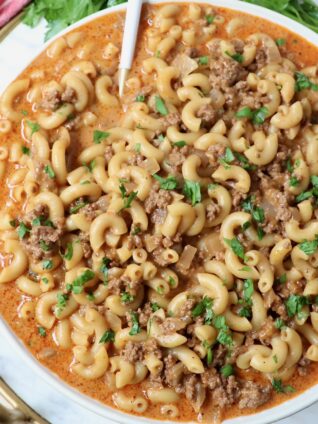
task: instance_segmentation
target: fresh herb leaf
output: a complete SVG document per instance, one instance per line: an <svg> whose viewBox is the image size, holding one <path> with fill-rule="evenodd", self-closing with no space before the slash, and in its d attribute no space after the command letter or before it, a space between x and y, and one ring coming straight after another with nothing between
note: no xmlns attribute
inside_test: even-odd
<svg viewBox="0 0 318 424"><path fill-rule="evenodd" d="M73 281L71 285L71 289L74 294L78 294L82 293L84 284L91 280L95 277L95 273L89 269L87 269L79 276L74 280Z"/></svg>
<svg viewBox="0 0 318 424"><path fill-rule="evenodd" d="M234 237L232 240L224 238L225 243L226 243L237 256L245 261L246 261L246 258L243 245L240 242L237 238L238 237Z"/></svg>
<svg viewBox="0 0 318 424"><path fill-rule="evenodd" d="M286 40L283 38L279 38L275 40L276 45L278 46L282 46L286 44Z"/></svg>
<svg viewBox="0 0 318 424"><path fill-rule="evenodd" d="M296 176L291 176L290 180L289 181L289 186L293 187L297 187L300 183L300 182Z"/></svg>
<svg viewBox="0 0 318 424"><path fill-rule="evenodd" d="M175 287L176 286L176 282L174 278L171 276L169 276L168 280L169 284L171 287Z"/></svg>
<svg viewBox="0 0 318 424"><path fill-rule="evenodd" d="M290 385L288 385L284 386L281 379L273 379L272 382L273 389L278 393L285 393L283 394L290 393L294 393L295 391L295 389Z"/></svg>
<svg viewBox="0 0 318 424"><path fill-rule="evenodd" d="M115 334L113 330L109 329L107 330L106 330L99 341L99 343L101 343L114 342L115 338Z"/></svg>
<svg viewBox="0 0 318 424"><path fill-rule="evenodd" d="M58 317L66 306L67 302L67 301L69 298L68 294L64 294L60 292L58 294L57 292L57 296L56 313Z"/></svg>
<svg viewBox="0 0 318 424"><path fill-rule="evenodd" d="M134 147L134 150L138 153L142 152L141 151L141 143L136 143Z"/></svg>
<svg viewBox="0 0 318 424"><path fill-rule="evenodd" d="M22 146L21 149L23 154L28 155L30 155L30 148L26 147L27 146Z"/></svg>
<svg viewBox="0 0 318 424"><path fill-rule="evenodd" d="M27 120L26 122L28 127L31 129L31 136L35 133L39 131L40 129L40 125L31 121Z"/></svg>
<svg viewBox="0 0 318 424"><path fill-rule="evenodd" d="M274 323L275 327L280 330L284 328L286 325L285 321L283 319L279 318L277 318Z"/></svg>
<svg viewBox="0 0 318 424"><path fill-rule="evenodd" d="M295 199L297 203L299 203L312 197L313 193L313 191L311 190L309 191L305 191L301 193L298 196L297 195Z"/></svg>
<svg viewBox="0 0 318 424"><path fill-rule="evenodd" d="M45 242L44 240L40 240L39 243L41 249L45 252L50 251L48 250L52 250L51 249L50 245Z"/></svg>
<svg viewBox="0 0 318 424"><path fill-rule="evenodd" d="M266 118L268 115L268 110L266 107L262 107L254 111L252 120L254 124L259 125L264 123Z"/></svg>
<svg viewBox="0 0 318 424"><path fill-rule="evenodd" d="M251 302L251 298L254 292L254 287L253 280L251 279L246 279L248 280L244 280L243 287L243 297L246 302Z"/></svg>
<svg viewBox="0 0 318 424"><path fill-rule="evenodd" d="M214 21L214 16L210 14L209 14L205 16L206 21L208 25L212 24Z"/></svg>
<svg viewBox="0 0 318 424"><path fill-rule="evenodd" d="M141 228L139 226L135 226L131 233L134 237L135 236L137 235L141 232Z"/></svg>
<svg viewBox="0 0 318 424"><path fill-rule="evenodd" d="M88 164L84 162L82 164L91 174L96 164L95 158L94 160L93 160Z"/></svg>
<svg viewBox="0 0 318 424"><path fill-rule="evenodd" d="M202 198L201 194L201 190L200 183L195 181L185 180L183 188L183 193L191 202L193 206L198 203L200 203Z"/></svg>
<svg viewBox="0 0 318 424"><path fill-rule="evenodd" d="M308 299L304 296L302 296L293 294L288 297L288 298L285 302L286 310L289 317L292 317L296 315L298 316L302 312L302 308L306 305L308 304Z"/></svg>
<svg viewBox="0 0 318 424"><path fill-rule="evenodd" d="M95 130L93 134L93 142L96 144L101 144L102 141L109 137L110 133L108 132L101 131L99 130Z"/></svg>
<svg viewBox="0 0 318 424"><path fill-rule="evenodd" d="M227 364L223 366L220 370L221 373L223 377L227 377L226 378L234 374L234 369L232 365L231 364Z"/></svg>
<svg viewBox="0 0 318 424"><path fill-rule="evenodd" d="M137 95L135 100L137 101L135 102L145 102L145 96L141 94L139 95Z"/></svg>
<svg viewBox="0 0 318 424"><path fill-rule="evenodd" d="M102 263L99 270L103 274L104 278L104 284L106 285L108 281L108 278L109 266L111 262L111 259L107 257L105 257L102 259Z"/></svg>
<svg viewBox="0 0 318 424"><path fill-rule="evenodd" d="M153 313L154 312L155 312L160 309L160 305L159 307L158 303L154 302L150 305Z"/></svg>
<svg viewBox="0 0 318 424"><path fill-rule="evenodd" d="M228 346L232 346L233 344L233 340L231 335L228 330L221 329L218 334L217 339L218 342L223 345Z"/></svg>
<svg viewBox="0 0 318 424"><path fill-rule="evenodd" d="M54 170L53 169L50 165L46 165L44 169L44 172L48 175L50 179L54 179L56 175L55 174Z"/></svg>
<svg viewBox="0 0 318 424"><path fill-rule="evenodd" d="M162 116L166 116L170 113L169 112L166 106L164 101L160 96L156 96L155 99L155 105L156 111L162 115Z"/></svg>
<svg viewBox="0 0 318 424"><path fill-rule="evenodd" d="M253 119L254 114L251 108L246 106L241 109L236 113L236 117L240 119L243 118Z"/></svg>
<svg viewBox="0 0 318 424"><path fill-rule="evenodd" d="M205 324L211 325L214 316L212 308L213 304L213 300L209 297L205 296L192 310L192 317L196 317L204 315L205 320Z"/></svg>
<svg viewBox="0 0 318 424"><path fill-rule="evenodd" d="M87 299L90 301L94 301L95 299L95 297L93 293L91 292L87 294Z"/></svg>
<svg viewBox="0 0 318 424"><path fill-rule="evenodd" d="M38 326L38 333L39 333L41 337L46 337L46 331L44 327L40 326L39 328Z"/></svg>
<svg viewBox="0 0 318 424"><path fill-rule="evenodd" d="M47 260L43 260L42 263L42 269L47 270L49 270L53 268L53 261L50 259L45 259Z"/></svg>
<svg viewBox="0 0 318 424"><path fill-rule="evenodd" d="M44 284L48 284L49 282L48 278L46 277L42 277L41 280L42 280Z"/></svg>
<svg viewBox="0 0 318 424"><path fill-rule="evenodd" d="M225 51L225 54L230 57L234 60L239 63L243 63L244 59L244 56L242 54L238 53L231 54L229 51Z"/></svg>
<svg viewBox="0 0 318 424"><path fill-rule="evenodd" d="M299 72L295 72L295 80L296 78L295 87L295 91L298 92L303 90L304 89L311 89L314 91L318 91L318 85L311 82L309 78L303 73Z"/></svg>
<svg viewBox="0 0 318 424"><path fill-rule="evenodd" d="M181 148L187 145L188 144L184 141L183 140L173 143L173 146Z"/></svg>
<svg viewBox="0 0 318 424"><path fill-rule="evenodd" d="M87 205L89 203L86 201L82 201L84 202L76 202L78 203L74 205L74 206L70 208L70 214L74 214L78 212L81 209Z"/></svg>
<svg viewBox="0 0 318 424"><path fill-rule="evenodd" d="M315 253L318 247L318 236L316 235L314 240L310 241L304 240L306 241L304 241L298 245L301 251L302 251L308 256L309 256Z"/></svg>
<svg viewBox="0 0 318 424"><path fill-rule="evenodd" d="M130 328L129 335L131 335L132 336L140 333L141 332L141 328L138 319L138 314L135 312L131 312L130 314L132 325L131 330Z"/></svg>
<svg viewBox="0 0 318 424"><path fill-rule="evenodd" d="M164 178L156 174L153 174L153 176L160 184L160 188L166 190L173 190L177 188L178 184L178 183L177 179L173 176L169 176L166 178Z"/></svg>
<svg viewBox="0 0 318 424"><path fill-rule="evenodd" d="M25 222L20 222L19 226L17 231L18 233L19 238L22 239L24 238L26 234L30 232L30 229L23 223Z"/></svg>
<svg viewBox="0 0 318 424"><path fill-rule="evenodd" d="M25 110L21 110L20 112L23 116L27 116L28 114L29 113Z"/></svg>
<svg viewBox="0 0 318 424"><path fill-rule="evenodd" d="M200 58L199 56L198 63L200 65L208 65L209 60L208 56L201 56Z"/></svg>
<svg viewBox="0 0 318 424"><path fill-rule="evenodd" d="M120 297L121 301L121 302L125 304L130 303L134 300L134 296L127 292L123 292Z"/></svg>
<svg viewBox="0 0 318 424"><path fill-rule="evenodd" d="M62 256L67 260L71 260L73 256L73 245L70 241L69 243L67 243L65 254Z"/></svg>

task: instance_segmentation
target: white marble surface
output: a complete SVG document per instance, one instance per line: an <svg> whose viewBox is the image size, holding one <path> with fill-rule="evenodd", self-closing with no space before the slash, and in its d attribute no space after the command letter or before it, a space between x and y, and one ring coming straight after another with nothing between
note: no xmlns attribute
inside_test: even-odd
<svg viewBox="0 0 318 424"><path fill-rule="evenodd" d="M52 424L111 424L110 420L101 417L83 408L79 405L73 403L60 394L26 367L20 355L17 355L10 343L6 343L6 335L2 334L0 329L0 374L15 391L32 407ZM38 51L42 44L44 29L44 24L34 29L30 29L20 24L0 45L0 94L12 79L18 75ZM318 403L311 407L289 418L279 421L279 424L313 424L317 422L318 410ZM254 423L257 424L257 418Z"/></svg>

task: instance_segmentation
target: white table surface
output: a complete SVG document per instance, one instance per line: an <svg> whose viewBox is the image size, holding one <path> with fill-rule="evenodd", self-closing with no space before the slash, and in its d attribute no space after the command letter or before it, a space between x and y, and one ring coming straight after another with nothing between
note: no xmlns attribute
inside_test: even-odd
<svg viewBox="0 0 318 424"><path fill-rule="evenodd" d="M26 401L30 406L45 418L52 424L112 424L109 419L105 419L83 408L79 405L73 403L60 394L44 381L27 368L20 355L16 354L13 347L10 343L6 343L7 339L6 335L1 333L0 328L0 375L20 397ZM20 23L5 40L0 43L0 94L4 89L8 83L18 75L38 51L43 43L44 29L44 23L35 29L31 29L21 24ZM318 422L318 402L316 404L297 414L284 420L280 420L278 424L313 424ZM254 423L257 424L257 418Z"/></svg>

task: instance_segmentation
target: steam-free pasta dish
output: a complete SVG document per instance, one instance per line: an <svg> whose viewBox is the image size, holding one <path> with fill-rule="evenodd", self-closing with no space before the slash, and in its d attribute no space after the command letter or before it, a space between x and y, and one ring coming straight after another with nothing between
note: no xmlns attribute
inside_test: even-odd
<svg viewBox="0 0 318 424"><path fill-rule="evenodd" d="M41 363L84 393L125 412L160 419L213 421L254 412L285 401L318 381L318 83L317 71L318 51L311 43L270 22L237 12L207 5L174 3L156 6L145 6L134 64L122 99L118 98L118 66L124 19L123 12L101 17L57 39L3 93L0 104L1 243L0 312L16 334Z"/></svg>

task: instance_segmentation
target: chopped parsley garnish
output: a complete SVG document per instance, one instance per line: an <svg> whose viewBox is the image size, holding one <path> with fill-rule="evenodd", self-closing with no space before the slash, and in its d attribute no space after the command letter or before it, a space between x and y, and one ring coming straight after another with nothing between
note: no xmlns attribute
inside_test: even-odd
<svg viewBox="0 0 318 424"><path fill-rule="evenodd" d="M232 346L233 344L233 340L231 335L228 330L222 329L221 329L218 334L217 339L218 342L223 345L228 346Z"/></svg>
<svg viewBox="0 0 318 424"><path fill-rule="evenodd" d="M268 115L268 110L266 107L262 107L258 109L254 110L248 107L244 107L236 113L236 117L240 119L242 118L246 118L252 120L253 123L257 125L264 124L265 120Z"/></svg>
<svg viewBox="0 0 318 424"><path fill-rule="evenodd" d="M50 245L43 240L40 240L39 243L41 249L45 252L50 251L48 250L52 250L51 249Z"/></svg>
<svg viewBox="0 0 318 424"><path fill-rule="evenodd" d="M285 273L283 274L279 277L275 279L275 283L278 284L285 284L287 281L287 276Z"/></svg>
<svg viewBox="0 0 318 424"><path fill-rule="evenodd" d="M187 145L187 143L185 141L181 140L182 141L175 142L174 141L173 146L181 148Z"/></svg>
<svg viewBox="0 0 318 424"><path fill-rule="evenodd" d="M73 256L73 245L70 241L68 244L67 242L66 250L63 256L66 260L71 260Z"/></svg>
<svg viewBox="0 0 318 424"><path fill-rule="evenodd" d="M243 285L243 296L245 301L250 302L251 300L251 298L254 292L254 287L253 280L251 279L245 279Z"/></svg>
<svg viewBox="0 0 318 424"><path fill-rule="evenodd" d="M243 245L240 242L237 238L237 237L232 238L234 239L228 239L224 238L225 243L229 246L235 255L237 255L237 256L245 261L246 259L246 258Z"/></svg>
<svg viewBox="0 0 318 424"><path fill-rule="evenodd" d="M212 322L213 316L212 305L213 307L213 300L209 297L205 296L192 310L192 317L198 317L203 315L204 313L205 317L205 324L209 324L209 326Z"/></svg>
<svg viewBox="0 0 318 424"><path fill-rule="evenodd" d="M50 165L46 165L44 169L44 172L48 175L50 179L54 179L56 175L55 174L54 170L53 169Z"/></svg>
<svg viewBox="0 0 318 424"><path fill-rule="evenodd" d="M309 256L315 253L318 247L318 235L316 235L314 240L310 241L304 240L306 241L304 241L298 245L300 250L306 254L308 256Z"/></svg>
<svg viewBox="0 0 318 424"><path fill-rule="evenodd" d="M14 220L10 220L9 223L11 227L16 228L18 224L18 220L16 219L12 219Z"/></svg>
<svg viewBox="0 0 318 424"><path fill-rule="evenodd" d="M35 133L39 131L40 129L40 125L31 121L27 120L26 122L28 126L31 130L31 136Z"/></svg>
<svg viewBox="0 0 318 424"><path fill-rule="evenodd" d="M122 181L119 187L119 188L119 189L121 193L121 196L123 200L123 208L121 209L125 209L130 208L132 203L138 194L138 191L134 191L129 194L128 193Z"/></svg>
<svg viewBox="0 0 318 424"><path fill-rule="evenodd" d="M154 302L150 304L152 311L153 312L155 312L160 309L160 305L159 307L158 303Z"/></svg>
<svg viewBox="0 0 318 424"><path fill-rule="evenodd" d="M282 46L286 44L286 40L283 38L279 38L275 40L276 45L278 46Z"/></svg>
<svg viewBox="0 0 318 424"><path fill-rule="evenodd" d="M19 226L17 231L18 233L19 238L22 239L24 238L26 234L30 232L30 229L23 223L25 222L20 222Z"/></svg>
<svg viewBox="0 0 318 424"><path fill-rule="evenodd" d="M44 284L48 284L49 282L48 278L47 277L42 277L41 280L41 282L42 280Z"/></svg>
<svg viewBox="0 0 318 424"><path fill-rule="evenodd" d="M206 353L207 365L210 366L212 364L213 360L213 356L212 345L209 344L207 340L204 340L202 344L205 349L206 349Z"/></svg>
<svg viewBox="0 0 318 424"><path fill-rule="evenodd" d="M121 301L121 302L125 304L130 303L134 300L134 296L127 292L123 292L120 297Z"/></svg>
<svg viewBox="0 0 318 424"><path fill-rule="evenodd" d="M58 293L57 294L57 299L56 310L56 314L58 317L66 306L67 301L69 297L68 294Z"/></svg>
<svg viewBox="0 0 318 424"><path fill-rule="evenodd" d="M71 290L74 294L78 294L82 293L84 284L91 280L95 277L95 273L92 271L88 269L87 269L78 277L74 280L73 281L70 288Z"/></svg>
<svg viewBox="0 0 318 424"><path fill-rule="evenodd" d="M108 281L108 278L109 266L111 262L111 259L107 257L105 257L102 259L102 263L100 267L100 272L103 274L104 278L104 284L106 285Z"/></svg>
<svg viewBox="0 0 318 424"><path fill-rule="evenodd" d="M93 142L96 144L101 144L102 141L109 137L110 133L108 132L101 131L99 130L95 130L93 134Z"/></svg>
<svg viewBox="0 0 318 424"><path fill-rule="evenodd" d="M199 56L198 63L200 65L207 65L209 60L208 56L201 56L200 58Z"/></svg>
<svg viewBox="0 0 318 424"><path fill-rule="evenodd" d="M73 214L77 213L77 212L88 204L88 202L87 201L83 201L81 202L77 202L74 206L70 208L70 213Z"/></svg>
<svg viewBox="0 0 318 424"><path fill-rule="evenodd" d="M153 174L153 176L160 184L160 188L166 190L173 190L177 188L178 184L178 183L177 179L173 176L169 176L166 178L164 178L156 174Z"/></svg>
<svg viewBox="0 0 318 424"><path fill-rule="evenodd" d="M135 236L137 235L142 231L140 227L138 226L134 226L134 228L131 233L134 237Z"/></svg>
<svg viewBox="0 0 318 424"><path fill-rule="evenodd" d="M193 206L198 203L200 203L202 198L201 194L201 190L200 183L195 181L185 180L185 182L183 188L183 193L191 202Z"/></svg>
<svg viewBox="0 0 318 424"><path fill-rule="evenodd" d="M230 57L234 60L239 63L243 63L244 59L244 56L242 54L238 53L231 54L229 51L225 51L225 54Z"/></svg>
<svg viewBox="0 0 318 424"><path fill-rule="evenodd" d="M154 302L150 304L150 305L152 312L155 312L159 310L160 309L160 305L159 307L158 303Z"/></svg>
<svg viewBox="0 0 318 424"><path fill-rule="evenodd" d="M252 219L258 224L260 224L264 222L265 218L264 209L260 207L254 205L255 196L248 196L242 203L242 207L244 211L249 213L252 215ZM264 236L264 232L262 228L258 226L257 229L258 239L261 240Z"/></svg>
<svg viewBox="0 0 318 424"><path fill-rule="evenodd" d="M134 150L138 153L142 152L141 151L141 143L136 143L134 147Z"/></svg>
<svg viewBox="0 0 318 424"><path fill-rule="evenodd" d="M298 92L303 90L304 89L310 89L314 91L318 91L318 84L312 83L309 78L308 76L301 72L295 72L295 80L296 78L295 87L295 91Z"/></svg>
<svg viewBox="0 0 318 424"><path fill-rule="evenodd" d="M141 94L139 95L137 95L135 100L137 101L135 102L145 102L145 96Z"/></svg>
<svg viewBox="0 0 318 424"><path fill-rule="evenodd" d="M109 329L105 331L99 342L100 343L114 342L115 338L115 334L113 330Z"/></svg>
<svg viewBox="0 0 318 424"><path fill-rule="evenodd" d="M26 147L27 146L22 146L21 149L23 154L28 155L30 155L30 148Z"/></svg>
<svg viewBox="0 0 318 424"><path fill-rule="evenodd" d="M90 301L94 301L95 299L95 297L93 293L91 292L87 294L87 299Z"/></svg>
<svg viewBox="0 0 318 424"><path fill-rule="evenodd" d="M316 198L318 198L318 176L313 175L310 180L313 187L311 190L305 191L299 194L295 199L297 203L301 202L308 199L313 196Z"/></svg>
<svg viewBox="0 0 318 424"><path fill-rule="evenodd" d="M306 305L308 304L308 299L304 296L292 294L288 298L285 302L286 310L289 317L293 317L293 316L297 315L298 318L302 318L302 308Z"/></svg>
<svg viewBox="0 0 318 424"><path fill-rule="evenodd" d="M296 176L291 176L290 180L289 181L289 186L293 187L297 187L298 186L300 182Z"/></svg>
<svg viewBox="0 0 318 424"><path fill-rule="evenodd" d="M42 263L42 269L47 270L49 270L53 268L53 261L50 259L45 259L47 260L43 260Z"/></svg>
<svg viewBox="0 0 318 424"><path fill-rule="evenodd" d="M95 158L94 160L93 160L88 164L84 162L82 164L91 174L96 164Z"/></svg>
<svg viewBox="0 0 318 424"><path fill-rule="evenodd" d="M32 220L32 226L50 226L48 227L54 228L53 222L45 217L45 216L42 215L37 217Z"/></svg>
<svg viewBox="0 0 318 424"><path fill-rule="evenodd" d="M283 319L279 318L277 318L274 323L275 327L280 330L284 328L286 325L285 321Z"/></svg>
<svg viewBox="0 0 318 424"><path fill-rule="evenodd" d="M40 326L39 328L38 326L38 333L39 333L41 337L46 337L46 331L44 327Z"/></svg>
<svg viewBox="0 0 318 424"><path fill-rule="evenodd" d="M209 14L205 16L206 21L208 25L212 24L214 21L214 16L210 14Z"/></svg>
<svg viewBox="0 0 318 424"><path fill-rule="evenodd" d="M138 319L138 314L135 312L131 312L130 314L132 326L128 334L132 336L138 334L141 332L141 328Z"/></svg>
<svg viewBox="0 0 318 424"><path fill-rule="evenodd" d="M27 116L28 114L29 113L25 110L21 110L20 112L23 116Z"/></svg>
<svg viewBox="0 0 318 424"><path fill-rule="evenodd" d="M176 286L176 282L174 278L170 276L169 276L168 280L169 284L171 287L175 287Z"/></svg>
<svg viewBox="0 0 318 424"><path fill-rule="evenodd" d="M220 369L220 373L221 373L223 377L229 377L234 374L234 369L232 365L231 364L227 364L225 365Z"/></svg>
<svg viewBox="0 0 318 424"><path fill-rule="evenodd" d="M225 154L220 158L219 159L220 164L221 164L226 168L224 169L228 169L230 168L229 164L233 162L235 159L235 157L232 151L228 146L225 151Z"/></svg>
<svg viewBox="0 0 318 424"><path fill-rule="evenodd" d="M266 107L262 107L254 111L253 116L253 123L257 125L260 125L264 123L266 118L268 114L268 110Z"/></svg>
<svg viewBox="0 0 318 424"><path fill-rule="evenodd" d="M160 96L156 96L155 99L155 105L156 111L162 115L162 116L166 116L170 113L169 112L164 101Z"/></svg>
<svg viewBox="0 0 318 424"><path fill-rule="evenodd" d="M284 386L281 379L273 379L272 382L273 389L278 393L285 393L283 394L290 393L294 393L295 391L295 389L290 385L288 385Z"/></svg>

